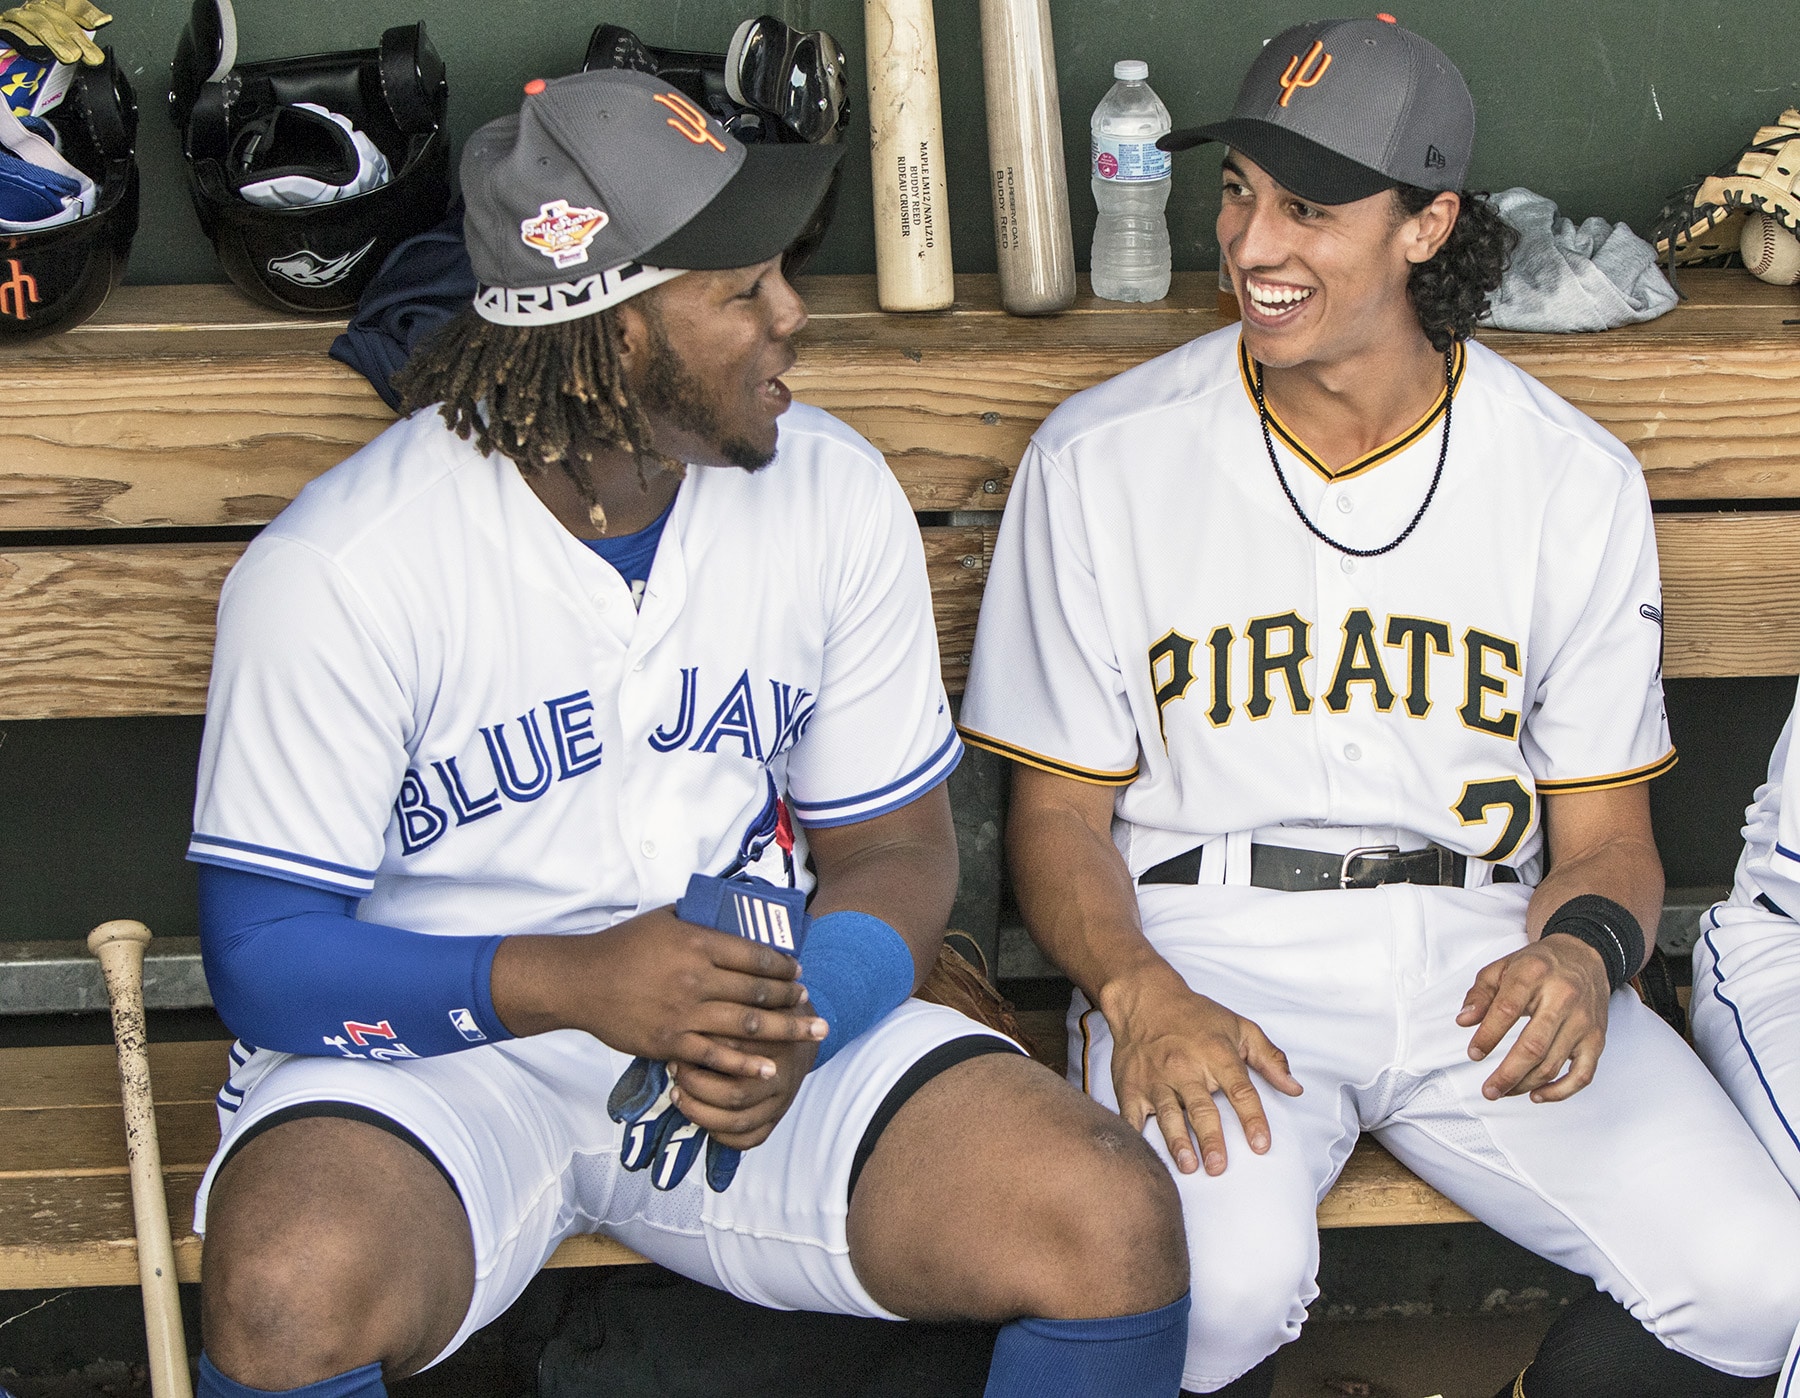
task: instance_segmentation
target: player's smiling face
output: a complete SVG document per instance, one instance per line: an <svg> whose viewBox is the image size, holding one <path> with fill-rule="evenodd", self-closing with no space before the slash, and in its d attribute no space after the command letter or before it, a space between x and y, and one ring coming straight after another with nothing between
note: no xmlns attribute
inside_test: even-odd
<svg viewBox="0 0 1800 1398"><path fill-rule="evenodd" d="M627 334L627 367L634 392L650 423L659 450L690 464L758 469L772 459L777 439L777 420L792 400L781 378L796 362L791 338L807 323L804 304L783 277L778 258L748 268L688 273L620 309L633 312Z"/></svg>
<svg viewBox="0 0 1800 1398"><path fill-rule="evenodd" d="M1450 230L1441 209L1454 195L1433 204L1422 215L1403 216L1390 190L1342 206L1314 204L1299 198L1241 153L1232 150L1222 166L1222 200L1217 229L1225 262L1239 296L1244 342L1257 361L1272 369L1344 363L1424 337L1406 292L1412 266L1433 256Z"/></svg>

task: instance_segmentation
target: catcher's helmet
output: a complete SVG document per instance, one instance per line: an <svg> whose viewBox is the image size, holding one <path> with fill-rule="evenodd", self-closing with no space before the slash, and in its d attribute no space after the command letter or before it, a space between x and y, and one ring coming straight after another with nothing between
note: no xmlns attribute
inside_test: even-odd
<svg viewBox="0 0 1800 1398"><path fill-rule="evenodd" d="M138 178L134 153L138 111L130 82L108 47L99 66L75 65L67 96L44 119L54 130L57 149L70 164L95 182L93 211L67 222L32 231L0 231L0 336L27 336L71 327L89 318L123 277L138 219Z"/></svg>
<svg viewBox="0 0 1800 1398"><path fill-rule="evenodd" d="M348 309L395 246L441 221L450 199L446 69L420 23L388 29L376 48L238 64L231 0L196 0L173 63L169 99L172 119L181 135L196 212L228 275L246 293L278 308L307 312Z"/></svg>

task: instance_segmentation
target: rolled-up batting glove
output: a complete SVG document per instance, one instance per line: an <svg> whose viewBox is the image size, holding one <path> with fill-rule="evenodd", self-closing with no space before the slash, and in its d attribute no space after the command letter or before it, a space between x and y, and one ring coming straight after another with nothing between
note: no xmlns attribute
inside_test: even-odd
<svg viewBox="0 0 1800 1398"><path fill-rule="evenodd" d="M652 1167L652 1184L661 1191L680 1185L705 1145L707 1186L720 1193L731 1184L742 1152L716 1143L685 1117L671 1099L673 1087L666 1064L638 1057L624 1071L608 1097L608 1115L627 1126L619 1160L627 1171ZM803 890L779 887L757 878L722 879L695 873L674 911L682 921L731 933L772 946L793 956L799 952L809 923Z"/></svg>

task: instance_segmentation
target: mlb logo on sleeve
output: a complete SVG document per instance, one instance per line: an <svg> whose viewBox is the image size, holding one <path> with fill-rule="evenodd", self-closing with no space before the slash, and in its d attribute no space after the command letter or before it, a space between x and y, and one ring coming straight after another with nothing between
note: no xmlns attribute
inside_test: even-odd
<svg viewBox="0 0 1800 1398"><path fill-rule="evenodd" d="M467 1008L457 1008L449 1012L449 1017L454 1027L463 1038L470 1042L485 1042L487 1037L478 1026L476 1019L471 1010Z"/></svg>

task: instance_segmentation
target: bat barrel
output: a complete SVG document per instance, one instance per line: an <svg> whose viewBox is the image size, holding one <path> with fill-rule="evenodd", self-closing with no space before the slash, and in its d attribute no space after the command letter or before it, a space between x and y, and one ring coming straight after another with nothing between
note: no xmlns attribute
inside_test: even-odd
<svg viewBox="0 0 1800 1398"><path fill-rule="evenodd" d="M945 189L944 146L932 0L865 0L865 34L873 177L878 302L885 311L945 310L954 300L950 234Z"/></svg>
<svg viewBox="0 0 1800 1398"><path fill-rule="evenodd" d="M991 194L993 198L997 261L1004 309L1018 315L1048 314L1071 306L1076 289L1067 177L1049 0L981 0L982 48L987 117Z"/></svg>
<svg viewBox="0 0 1800 1398"><path fill-rule="evenodd" d="M118 1058L140 1276L154 1398L191 1398L191 1388L149 1071L143 992L143 956L152 935L142 923L121 919L100 925L88 937L88 948L101 962L109 999Z"/></svg>

